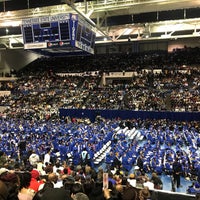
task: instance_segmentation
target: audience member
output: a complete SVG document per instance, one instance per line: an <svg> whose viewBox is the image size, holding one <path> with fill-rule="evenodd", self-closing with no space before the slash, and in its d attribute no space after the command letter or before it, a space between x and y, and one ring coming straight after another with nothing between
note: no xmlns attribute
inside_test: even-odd
<svg viewBox="0 0 200 200"><path fill-rule="evenodd" d="M40 179L40 175L38 171L39 170L33 169L32 169L30 173L31 173L31 179L29 188L33 190L35 192L37 192L39 188L39 186L43 183Z"/></svg>
<svg viewBox="0 0 200 200"><path fill-rule="evenodd" d="M31 174L28 172L20 172L22 173L17 173L18 177L19 175L19 180L20 184L18 196L19 200L32 200L34 195L35 195L35 191L29 188L31 179Z"/></svg>
<svg viewBox="0 0 200 200"><path fill-rule="evenodd" d="M152 174L151 180L154 184L154 188L157 189L162 189L163 188L163 184L162 181L158 175L154 172Z"/></svg>
<svg viewBox="0 0 200 200"><path fill-rule="evenodd" d="M8 194L9 194L7 186L5 185L3 181L0 181L0 200L6 200L8 198Z"/></svg>
<svg viewBox="0 0 200 200"><path fill-rule="evenodd" d="M139 200L150 200L151 199L151 195L149 191L149 188L147 187L145 187L139 191Z"/></svg>
<svg viewBox="0 0 200 200"><path fill-rule="evenodd" d="M173 175L174 183L175 183L177 188L179 188L181 186L180 179L182 171L182 167L180 162L178 158L176 158L173 164Z"/></svg>

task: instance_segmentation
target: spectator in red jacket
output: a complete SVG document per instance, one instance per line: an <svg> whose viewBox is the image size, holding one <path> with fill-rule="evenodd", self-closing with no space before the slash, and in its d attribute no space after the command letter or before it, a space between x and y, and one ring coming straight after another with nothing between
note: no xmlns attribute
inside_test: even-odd
<svg viewBox="0 0 200 200"><path fill-rule="evenodd" d="M35 191L36 192L37 192L39 187L39 186L44 182L39 180L40 175L38 171L39 170L33 169L31 172L31 180L29 188Z"/></svg>

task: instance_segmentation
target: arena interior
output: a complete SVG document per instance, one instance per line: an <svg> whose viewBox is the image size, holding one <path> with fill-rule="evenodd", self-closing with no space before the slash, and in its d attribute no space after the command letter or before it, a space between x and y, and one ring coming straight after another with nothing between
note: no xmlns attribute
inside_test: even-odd
<svg viewBox="0 0 200 200"><path fill-rule="evenodd" d="M0 0L0 188L0 200L108 200L152 200L179 199L191 200L200 199L200 46L200 0L89 0L37 0Z"/></svg>

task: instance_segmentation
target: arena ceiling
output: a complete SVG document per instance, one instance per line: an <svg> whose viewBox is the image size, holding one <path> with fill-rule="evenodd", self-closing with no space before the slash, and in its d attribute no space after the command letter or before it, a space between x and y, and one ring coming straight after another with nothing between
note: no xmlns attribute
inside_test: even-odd
<svg viewBox="0 0 200 200"><path fill-rule="evenodd" d="M97 0L93 1L81 0L19 0L0 0L0 48L23 48L23 41L20 27L22 19L50 15L54 15L60 13L77 13L80 15L92 25L97 34L96 43L121 42L127 41L148 40L168 39L179 38L200 37L200 0L119 0Z"/></svg>

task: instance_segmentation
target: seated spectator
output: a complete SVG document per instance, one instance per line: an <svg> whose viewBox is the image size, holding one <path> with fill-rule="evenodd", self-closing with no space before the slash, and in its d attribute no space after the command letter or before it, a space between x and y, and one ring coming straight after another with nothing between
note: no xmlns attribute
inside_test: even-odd
<svg viewBox="0 0 200 200"><path fill-rule="evenodd" d="M79 192L83 192L82 193L84 192L84 188L82 184L80 183L74 183L72 186L71 190L72 194L73 195L74 195Z"/></svg>
<svg viewBox="0 0 200 200"><path fill-rule="evenodd" d="M19 177L15 174L17 173L11 172L5 171L7 172L3 172L0 176L0 180L3 181L7 188L8 194L7 199L5 200L19 200L18 197L18 188L20 184L19 181Z"/></svg>
<svg viewBox="0 0 200 200"><path fill-rule="evenodd" d="M148 178L143 172L142 174L138 166L135 166L134 175L135 175L136 183L136 184L140 184L140 185L147 181L148 179Z"/></svg>
<svg viewBox="0 0 200 200"><path fill-rule="evenodd" d="M200 193L197 193L195 196L195 200L200 200Z"/></svg>
<svg viewBox="0 0 200 200"><path fill-rule="evenodd" d="M163 188L163 184L162 181L158 175L154 172L153 174L152 172L151 182L155 183L154 184L154 189L162 189Z"/></svg>
<svg viewBox="0 0 200 200"><path fill-rule="evenodd" d="M59 180L58 175L55 174L57 173L52 173L48 175L48 181L52 182L54 186L54 188L61 188L63 185L61 180Z"/></svg>
<svg viewBox="0 0 200 200"><path fill-rule="evenodd" d="M52 183L48 181L46 183L42 184L41 186L40 184L39 190L40 191L36 192L33 198L33 200L40 200L40 199L43 195L43 194L47 187L48 188L53 188L53 183ZM42 186L41 190L40 188Z"/></svg>
<svg viewBox="0 0 200 200"><path fill-rule="evenodd" d="M5 167L5 165L7 162L6 156L5 152L1 151L0 152L0 168L3 167Z"/></svg>
<svg viewBox="0 0 200 200"><path fill-rule="evenodd" d="M33 169L31 172L31 179L29 188L35 191L36 193L38 191L39 187L43 182L44 181L40 181L40 175L38 171L39 170Z"/></svg>
<svg viewBox="0 0 200 200"><path fill-rule="evenodd" d="M110 189L107 188L104 188L104 190L103 190L103 196L99 200L101 200L101 199L103 200L105 198L106 200L113 200L112 196L111 196L111 192ZM103 197L105 197L103 198Z"/></svg>
<svg viewBox="0 0 200 200"><path fill-rule="evenodd" d="M89 197L85 194L81 192L79 192L77 193L71 197L75 200L89 200Z"/></svg>
<svg viewBox="0 0 200 200"><path fill-rule="evenodd" d="M139 191L139 200L146 200L151 199L151 195L149 191L149 188L147 187L145 187Z"/></svg>
<svg viewBox="0 0 200 200"><path fill-rule="evenodd" d="M116 192L119 199L122 199L122 196L125 186L119 184L115 186Z"/></svg>
<svg viewBox="0 0 200 200"><path fill-rule="evenodd" d="M130 174L127 180L132 187L136 187L136 181L135 176L132 172L132 174Z"/></svg>
<svg viewBox="0 0 200 200"><path fill-rule="evenodd" d="M103 186L103 182L99 181L96 181L94 186L93 189L89 195L89 199L92 200L98 200L96 199L100 200L103 200L104 199L104 195L102 191Z"/></svg>
<svg viewBox="0 0 200 200"><path fill-rule="evenodd" d="M34 195L35 195L35 191L29 188L31 179L31 174L28 172L21 172L23 173L18 173L19 178L20 180L20 184L18 196L19 200L32 200Z"/></svg>
<svg viewBox="0 0 200 200"><path fill-rule="evenodd" d="M40 195L37 195L37 197L34 197L33 200L56 200L54 199L61 200L72 200L72 199L68 193L64 188L54 188L46 187L43 191L42 189L42 194L40 190Z"/></svg>
<svg viewBox="0 0 200 200"><path fill-rule="evenodd" d="M9 192L8 194L8 189L4 182L2 181L0 181L0 199L2 200L6 200L7 199Z"/></svg>
<svg viewBox="0 0 200 200"><path fill-rule="evenodd" d="M131 186L127 186L126 188L125 186L122 196L122 200L132 200L137 198L138 194L138 193L137 189Z"/></svg>
<svg viewBox="0 0 200 200"><path fill-rule="evenodd" d="M195 194L200 193L200 183L198 182L193 182L191 186L188 187L187 192L190 194Z"/></svg>
<svg viewBox="0 0 200 200"><path fill-rule="evenodd" d="M71 195L72 190L72 186L75 184L75 180L73 176L69 175L65 176L67 177L63 177L63 188L69 192Z"/></svg>
<svg viewBox="0 0 200 200"><path fill-rule="evenodd" d="M154 183L148 178L144 181L143 186L146 187L147 187L151 190L155 189L154 188Z"/></svg>

